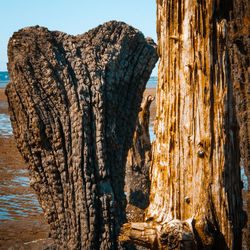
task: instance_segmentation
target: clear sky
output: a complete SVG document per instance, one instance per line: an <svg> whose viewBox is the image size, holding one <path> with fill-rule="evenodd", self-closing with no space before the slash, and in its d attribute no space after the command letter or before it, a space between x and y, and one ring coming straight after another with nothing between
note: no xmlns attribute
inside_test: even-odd
<svg viewBox="0 0 250 250"><path fill-rule="evenodd" d="M74 35L83 33L105 22L112 20L122 21L142 31L144 35L153 38L156 43L157 41L156 30L156 0L0 0L0 71L4 71L7 70L7 47L8 41L14 32L24 27L37 25L46 27L51 30L59 30ZM156 67L151 75L157 75Z"/></svg>

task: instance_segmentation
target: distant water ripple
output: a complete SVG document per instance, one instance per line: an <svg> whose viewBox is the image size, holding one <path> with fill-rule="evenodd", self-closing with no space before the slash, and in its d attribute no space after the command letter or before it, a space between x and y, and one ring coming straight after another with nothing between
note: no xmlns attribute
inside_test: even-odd
<svg viewBox="0 0 250 250"><path fill-rule="evenodd" d="M2 138L6 138L14 133L12 131L11 123L9 115L4 114L0 114L0 137Z"/></svg>

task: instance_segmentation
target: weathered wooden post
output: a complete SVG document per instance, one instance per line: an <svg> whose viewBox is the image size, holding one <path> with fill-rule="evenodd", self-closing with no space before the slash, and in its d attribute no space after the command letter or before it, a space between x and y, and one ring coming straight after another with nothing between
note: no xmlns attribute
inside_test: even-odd
<svg viewBox="0 0 250 250"><path fill-rule="evenodd" d="M125 221L124 173L128 149L131 145L137 117L146 83L157 60L156 46L151 39L147 39L137 30L123 23L113 21L104 24L82 35L74 36L40 27L33 27L25 28L15 33L8 43L8 68L10 79L6 92L8 97L10 116L17 145L28 165L31 180L30 184L36 191L38 198L57 244L61 249L118 249L117 237L121 226Z"/></svg>
<svg viewBox="0 0 250 250"><path fill-rule="evenodd" d="M146 211L146 218L144 223L128 223L123 226L121 240L130 241L154 249L241 249L241 240L242 228L246 221L246 216L242 209L240 169L240 158L242 158L247 173L249 143L248 138L247 118L248 64L249 57L248 48L248 8L247 1L185 0L176 1L166 0L157 0L157 11L158 53L160 57L158 72L157 103L155 126L156 139L153 144L152 156L150 204Z"/></svg>
<svg viewBox="0 0 250 250"><path fill-rule="evenodd" d="M150 96L145 97L141 105L141 111L140 111L137 119L135 132L133 138L133 142L131 147L128 152L127 160L126 165L125 184L124 191L125 189L128 204L130 204L144 210L149 204L149 194L150 188L149 171L151 163L151 145L149 132L150 112L150 106L155 97Z"/></svg>

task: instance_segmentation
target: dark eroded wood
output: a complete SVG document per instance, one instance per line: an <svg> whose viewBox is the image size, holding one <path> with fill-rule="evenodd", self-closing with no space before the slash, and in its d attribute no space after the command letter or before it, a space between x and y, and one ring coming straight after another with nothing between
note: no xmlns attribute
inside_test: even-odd
<svg viewBox="0 0 250 250"><path fill-rule="evenodd" d="M117 237L119 233L120 227L125 220L125 207L126 201L123 189L126 158L132 139L145 85L157 60L156 46L151 39L145 39L141 32L123 23L112 21L99 26L82 35L74 36L37 26L25 28L13 34L9 41L8 48L8 69L10 77L10 82L6 88L12 125L18 148L28 164L31 185L36 191L38 198L57 244L62 248L75 249L118 249Z"/></svg>
<svg viewBox="0 0 250 250"><path fill-rule="evenodd" d="M127 160L126 165L125 186L124 190L125 190L128 203L141 209L145 209L149 204L149 190L150 188L149 171L151 163L151 145L149 131L150 107L151 104L154 99L151 95L145 97L141 105L141 110L138 115L138 118L136 123L136 127L133 138L133 143L131 147L128 152Z"/></svg>

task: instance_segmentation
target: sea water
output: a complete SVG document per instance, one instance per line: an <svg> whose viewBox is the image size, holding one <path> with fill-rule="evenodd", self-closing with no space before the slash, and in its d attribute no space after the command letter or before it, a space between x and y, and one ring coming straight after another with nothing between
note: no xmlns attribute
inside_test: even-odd
<svg viewBox="0 0 250 250"><path fill-rule="evenodd" d="M157 77L155 76L151 76L148 82L147 83L146 87L149 88L155 88L157 84ZM0 81L0 88L3 88L1 89L5 88L9 81L10 80L6 80L4 81Z"/></svg>
<svg viewBox="0 0 250 250"><path fill-rule="evenodd" d="M0 89L4 89L8 83L10 81L6 80L8 81L0 81Z"/></svg>
<svg viewBox="0 0 250 250"><path fill-rule="evenodd" d="M11 123L9 115L4 114L0 113L0 138L6 138L13 134L12 130Z"/></svg>

